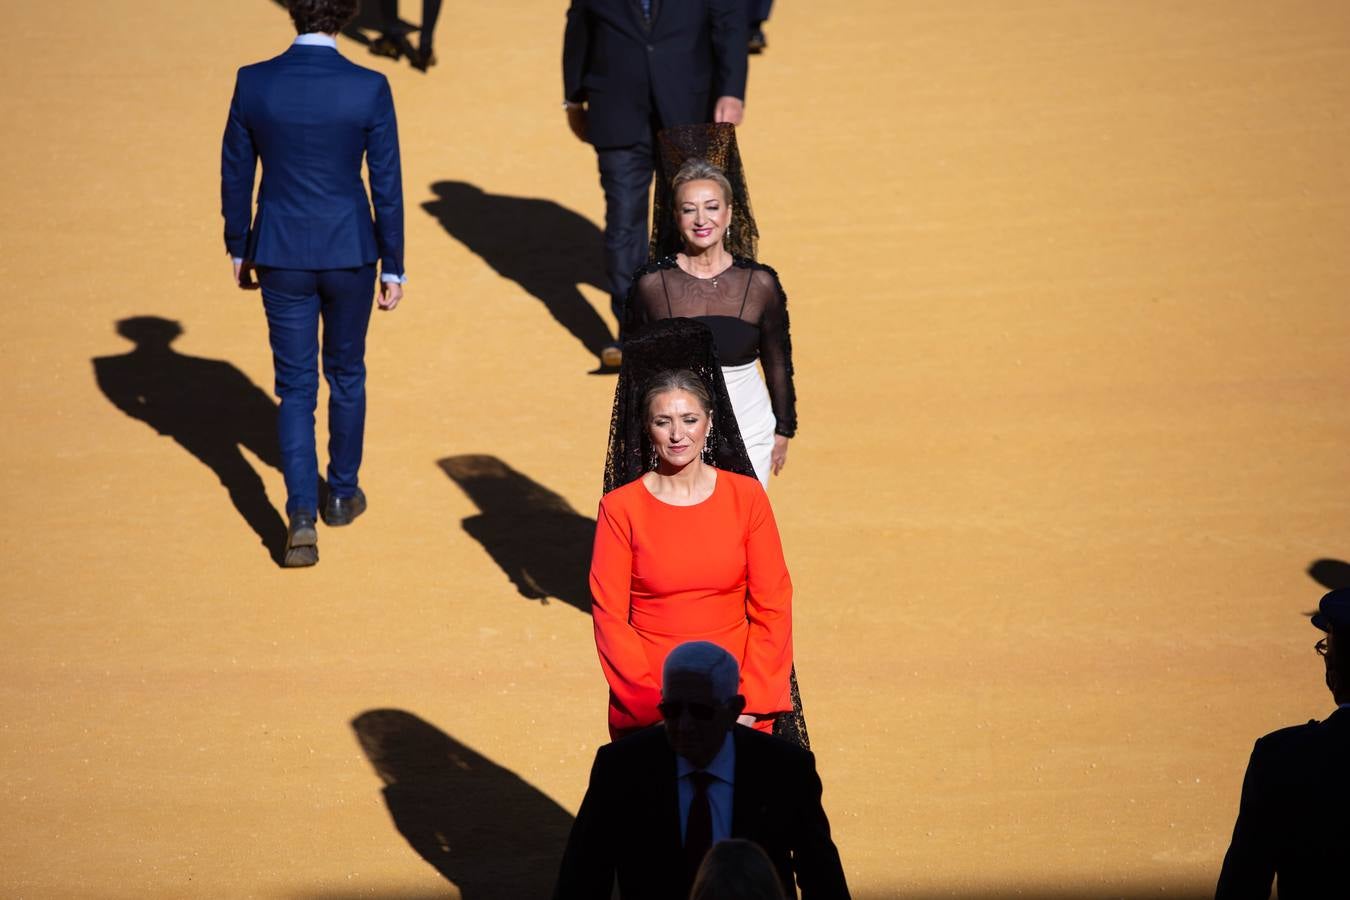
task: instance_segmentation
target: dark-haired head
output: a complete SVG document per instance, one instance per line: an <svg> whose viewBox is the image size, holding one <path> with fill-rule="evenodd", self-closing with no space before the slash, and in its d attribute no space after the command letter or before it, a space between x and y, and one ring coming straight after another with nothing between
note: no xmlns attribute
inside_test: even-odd
<svg viewBox="0 0 1350 900"><path fill-rule="evenodd" d="M358 11L359 0L287 0L286 4L298 34L315 33L336 34L350 23Z"/></svg>

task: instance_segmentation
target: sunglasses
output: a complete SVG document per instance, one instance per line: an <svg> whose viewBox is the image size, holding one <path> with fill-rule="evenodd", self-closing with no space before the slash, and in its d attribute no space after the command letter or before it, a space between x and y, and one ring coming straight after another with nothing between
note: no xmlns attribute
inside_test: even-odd
<svg viewBox="0 0 1350 900"><path fill-rule="evenodd" d="M711 720L720 708L706 703L674 701L664 701L658 704L658 709L664 719L672 720L679 719L685 710L696 720L705 721Z"/></svg>

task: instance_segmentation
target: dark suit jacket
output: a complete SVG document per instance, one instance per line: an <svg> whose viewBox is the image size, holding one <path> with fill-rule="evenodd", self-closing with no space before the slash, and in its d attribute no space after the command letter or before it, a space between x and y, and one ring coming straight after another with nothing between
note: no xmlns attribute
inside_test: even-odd
<svg viewBox="0 0 1350 900"><path fill-rule="evenodd" d="M639 0L572 0L567 16L563 56L564 95L567 100L588 102L589 141L598 148L626 146L649 140L654 116L659 128L710 121L713 104L719 96L746 96L748 26L742 0L653 0L650 28L645 24Z"/></svg>
<svg viewBox="0 0 1350 900"><path fill-rule="evenodd" d="M1277 879L1280 900L1350 896L1350 871L1344 863L1350 850L1350 709L1339 709L1324 721L1278 730L1256 741L1244 780L1238 817L1216 890L1218 900L1269 897L1273 877Z"/></svg>
<svg viewBox="0 0 1350 900"><path fill-rule="evenodd" d="M597 752L589 786L571 832L555 890L555 900L609 900L616 873L623 900L686 900L691 886L684 866L676 781L676 760L660 724L604 746ZM791 897L794 869L803 900L833 900L850 896L821 800L822 788L812 753L778 738L736 725L732 836L756 841L767 852Z"/></svg>
<svg viewBox="0 0 1350 900"><path fill-rule="evenodd" d="M262 266L313 270L358 267L379 260L384 274L403 275L403 213L399 145L391 91L385 76L352 63L327 46L293 46L277 58L239 69L223 140L221 193L227 251ZM260 157L263 171L255 218L250 226L255 168ZM361 175L363 156L369 168L371 200L367 198Z"/></svg>

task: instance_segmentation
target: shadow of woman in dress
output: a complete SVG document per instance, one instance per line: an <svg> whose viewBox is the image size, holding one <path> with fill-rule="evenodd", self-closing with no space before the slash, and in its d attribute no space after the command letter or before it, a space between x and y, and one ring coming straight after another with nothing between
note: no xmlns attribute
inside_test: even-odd
<svg viewBox="0 0 1350 900"><path fill-rule="evenodd" d="M519 472L495 456L470 454L443 458L437 463L479 508L480 514L463 519L461 524L466 533L479 542L516 587L521 596L546 603L550 597L558 599L588 614L592 611L588 577L590 556L595 530L595 520L577 513L564 498Z"/></svg>

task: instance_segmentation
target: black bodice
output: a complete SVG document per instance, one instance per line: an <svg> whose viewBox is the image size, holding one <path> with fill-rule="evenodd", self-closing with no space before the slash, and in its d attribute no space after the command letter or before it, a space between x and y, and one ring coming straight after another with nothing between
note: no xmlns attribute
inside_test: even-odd
<svg viewBox="0 0 1350 900"><path fill-rule="evenodd" d="M726 270L711 278L700 278L683 271L673 256L652 262L639 273L629 294L624 325L625 335L635 333L650 322L671 318L691 318L705 323L713 333L720 364L733 367L760 360L777 423L776 433L792 438L796 430L795 390L786 298L775 271L767 266L738 257Z"/></svg>

